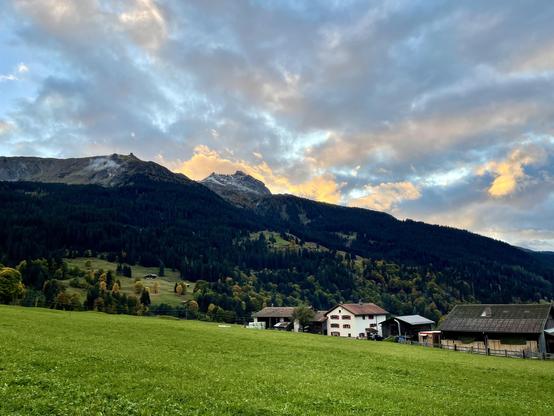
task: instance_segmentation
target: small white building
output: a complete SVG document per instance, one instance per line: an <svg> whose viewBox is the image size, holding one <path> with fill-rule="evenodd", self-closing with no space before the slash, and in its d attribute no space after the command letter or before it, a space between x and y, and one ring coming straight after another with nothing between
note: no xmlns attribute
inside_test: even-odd
<svg viewBox="0 0 554 416"><path fill-rule="evenodd" d="M340 304L326 312L327 322L327 334L330 336L337 336L359 338L367 338L368 334L375 333L382 335L382 330L379 324L387 319L389 313L374 303L358 303L356 304Z"/></svg>

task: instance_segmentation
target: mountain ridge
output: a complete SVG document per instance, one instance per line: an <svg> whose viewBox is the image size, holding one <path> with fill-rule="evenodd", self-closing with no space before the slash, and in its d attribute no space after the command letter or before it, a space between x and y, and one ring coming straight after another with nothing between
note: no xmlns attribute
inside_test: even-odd
<svg viewBox="0 0 554 416"><path fill-rule="evenodd" d="M418 313L436 319L456 302L478 301L487 303L536 302L554 298L554 255L547 253L530 252L468 231L409 220L402 221L386 213L323 203L290 195L244 191L241 180L252 181L239 171L238 187L235 175L224 175L224 182L230 182L230 193L215 192L205 185L169 171L155 163L129 159L123 168L116 168L101 158L100 171L92 175L82 167L91 164L90 158L75 171L56 176L53 168L41 180L54 179L59 183L0 181L0 225L4 238L0 240L0 263L13 266L26 259L81 255L92 252L112 259L154 267L161 262L180 271L188 280L207 280L206 292L196 294L202 312L212 304L244 314L244 310L238 292L222 282L232 281L251 293L253 303L246 302L248 312L262 301L287 307L306 302L322 310L337 302L366 300L380 303L394 313ZM84 184L64 184L70 180L89 182ZM36 179L39 174L20 177Z"/></svg>

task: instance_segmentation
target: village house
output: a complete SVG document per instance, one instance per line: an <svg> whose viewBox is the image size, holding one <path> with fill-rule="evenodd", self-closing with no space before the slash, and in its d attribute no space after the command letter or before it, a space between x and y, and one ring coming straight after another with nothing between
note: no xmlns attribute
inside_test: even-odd
<svg viewBox="0 0 554 416"><path fill-rule="evenodd" d="M390 336L402 336L408 339L418 340L419 331L430 331L436 322L419 315L406 315L404 316L400 316L392 317L384 321L380 324L382 329L382 336L386 338Z"/></svg>
<svg viewBox="0 0 554 416"><path fill-rule="evenodd" d="M554 352L554 334L552 334L554 327L554 311L551 304L473 304L469 305L457 305L446 317L440 327L441 333L441 342L443 346L473 348L497 350L509 352Z"/></svg>
<svg viewBox="0 0 554 416"><path fill-rule="evenodd" d="M253 314L254 324L264 323L266 329L271 329L292 330L295 332L299 332L301 328L298 321L293 321L292 317L295 307L266 307L261 310ZM325 322L326 320L325 311L314 311L315 315L313 320L305 329L309 332L323 334L325 334L326 328Z"/></svg>
<svg viewBox="0 0 554 416"><path fill-rule="evenodd" d="M347 303L338 305L326 312L327 322L327 335L332 336L352 337L366 339L369 334L377 334L383 336L379 324L387 319L388 312L373 303Z"/></svg>

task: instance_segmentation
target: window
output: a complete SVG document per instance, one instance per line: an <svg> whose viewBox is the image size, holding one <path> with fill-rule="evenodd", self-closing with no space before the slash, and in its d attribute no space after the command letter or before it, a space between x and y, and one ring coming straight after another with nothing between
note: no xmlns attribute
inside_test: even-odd
<svg viewBox="0 0 554 416"><path fill-rule="evenodd" d="M350 324L343 324L343 328L346 329L350 329L351 328Z"/></svg>
<svg viewBox="0 0 554 416"><path fill-rule="evenodd" d="M350 334L349 332L348 337L351 337L351 333Z"/></svg>
<svg viewBox="0 0 554 416"><path fill-rule="evenodd" d="M359 338L366 338L366 334L364 333L359 333L358 339Z"/></svg>
<svg viewBox="0 0 554 416"><path fill-rule="evenodd" d="M364 315L362 315L362 319L365 320L366 318L366 316Z"/></svg>
<svg viewBox="0 0 554 416"><path fill-rule="evenodd" d="M340 333L339 332L331 332L331 336L338 336L336 337L340 336Z"/></svg>
<svg viewBox="0 0 554 416"><path fill-rule="evenodd" d="M340 319L339 315L332 315L331 314L330 319Z"/></svg>
<svg viewBox="0 0 554 416"><path fill-rule="evenodd" d="M372 319L374 319L374 315L367 315L367 318L371 320Z"/></svg>
<svg viewBox="0 0 554 416"><path fill-rule="evenodd" d="M342 318L344 320L350 320L351 318L351 316L349 315L343 315Z"/></svg>
<svg viewBox="0 0 554 416"><path fill-rule="evenodd" d="M377 324L370 324L370 327L373 328L377 327Z"/></svg>
<svg viewBox="0 0 554 416"><path fill-rule="evenodd" d="M338 328L341 326L337 323L332 323L331 326L331 328Z"/></svg>

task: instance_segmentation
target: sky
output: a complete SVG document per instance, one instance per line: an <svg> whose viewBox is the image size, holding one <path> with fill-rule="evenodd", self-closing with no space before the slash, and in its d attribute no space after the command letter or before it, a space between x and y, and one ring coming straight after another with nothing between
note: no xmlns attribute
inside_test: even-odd
<svg viewBox="0 0 554 416"><path fill-rule="evenodd" d="M142 159L153 160L199 181L213 172L232 173L240 169L265 182L273 193L289 193L322 201L389 212L394 216L462 228L535 250L554 250L554 3L550 0L435 1L431 0L316 1L178 0L0 0L0 156L76 157L131 152Z"/></svg>

